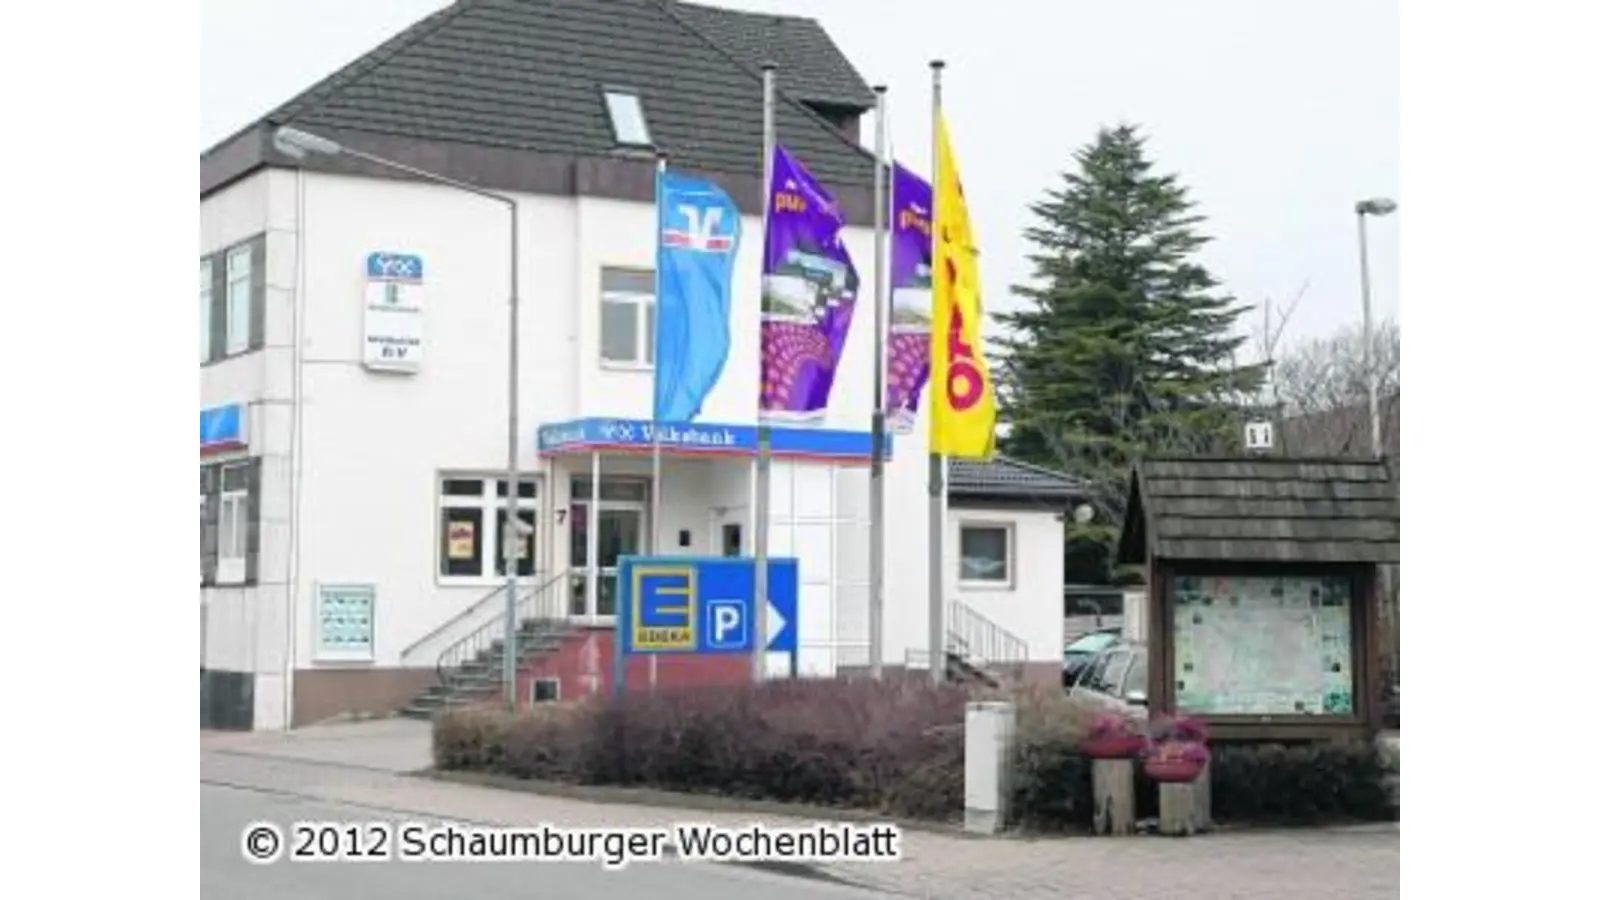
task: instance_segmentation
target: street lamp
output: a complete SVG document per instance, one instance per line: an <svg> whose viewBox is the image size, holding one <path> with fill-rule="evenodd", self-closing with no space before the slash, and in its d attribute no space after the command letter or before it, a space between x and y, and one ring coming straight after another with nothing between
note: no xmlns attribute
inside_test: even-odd
<svg viewBox="0 0 1600 900"><path fill-rule="evenodd" d="M1358 224L1362 305L1362 339L1363 366L1367 389L1370 423L1371 452L1375 459L1383 456L1375 351L1373 340L1370 281L1368 257L1366 221L1368 216L1386 216L1396 211L1397 205L1393 199L1379 197L1358 201L1355 206Z"/></svg>
<svg viewBox="0 0 1600 900"><path fill-rule="evenodd" d="M427 181L504 204L510 214L508 384L506 490L505 507L506 523L503 553L506 567L503 654L503 690L509 710L515 713L517 697L517 566L522 533L518 510L520 481L518 460L519 356L519 210L515 198L349 147L330 139L295 128L284 126L276 130L272 141L279 152L298 160L312 154L332 156L342 155L362 160Z"/></svg>

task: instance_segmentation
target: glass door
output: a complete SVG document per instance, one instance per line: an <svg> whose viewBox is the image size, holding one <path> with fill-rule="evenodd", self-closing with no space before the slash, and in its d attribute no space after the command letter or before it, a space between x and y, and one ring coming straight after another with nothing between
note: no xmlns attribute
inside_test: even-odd
<svg viewBox="0 0 1600 900"><path fill-rule="evenodd" d="M615 577L617 561L621 556L639 554L645 551L646 511L644 505L601 500L597 518L599 579L597 603L591 607L588 596L588 540L591 517L588 502L573 500L570 504L570 565L572 576L569 611L575 616L614 616L616 612Z"/></svg>

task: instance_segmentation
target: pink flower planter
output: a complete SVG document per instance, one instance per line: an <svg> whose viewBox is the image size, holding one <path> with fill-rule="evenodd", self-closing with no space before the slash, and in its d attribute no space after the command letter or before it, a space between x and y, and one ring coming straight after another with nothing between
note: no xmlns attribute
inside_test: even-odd
<svg viewBox="0 0 1600 900"><path fill-rule="evenodd" d="M1200 775L1209 760L1209 752L1203 743L1192 741L1180 741L1172 740L1158 744L1145 759L1143 767L1147 776L1157 783L1187 783L1195 781Z"/></svg>
<svg viewBox="0 0 1600 900"><path fill-rule="evenodd" d="M1130 759L1141 755L1147 748L1147 738L1133 721L1127 717L1114 715L1103 715L1098 718L1081 748L1082 754L1094 759Z"/></svg>

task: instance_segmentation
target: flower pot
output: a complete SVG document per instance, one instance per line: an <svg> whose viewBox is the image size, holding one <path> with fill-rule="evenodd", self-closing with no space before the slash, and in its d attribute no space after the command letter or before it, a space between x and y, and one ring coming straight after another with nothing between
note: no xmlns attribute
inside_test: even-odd
<svg viewBox="0 0 1600 900"><path fill-rule="evenodd" d="M1157 745L1145 760L1143 768L1148 778L1158 783L1188 783L1196 780L1209 760L1209 752L1203 744L1196 742L1169 741Z"/></svg>
<svg viewBox="0 0 1600 900"><path fill-rule="evenodd" d="M1132 759L1141 754L1146 748L1146 742L1144 736L1134 733L1123 732L1093 735L1084 742L1082 749L1084 755L1093 759Z"/></svg>
<svg viewBox="0 0 1600 900"><path fill-rule="evenodd" d="M1170 726L1172 739L1179 742L1204 744L1207 738L1207 729L1204 721L1193 717L1183 716L1173 719Z"/></svg>

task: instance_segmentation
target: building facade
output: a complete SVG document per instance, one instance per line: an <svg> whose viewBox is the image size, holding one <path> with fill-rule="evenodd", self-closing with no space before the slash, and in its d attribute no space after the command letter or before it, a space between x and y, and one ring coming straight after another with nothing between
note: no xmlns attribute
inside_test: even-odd
<svg viewBox="0 0 1600 900"><path fill-rule="evenodd" d="M279 728L350 712L398 710L434 679L442 652L499 619L507 542L521 538L517 575L578 625L568 646L528 665L528 678L556 683L540 699L577 690L577 669L608 671L606 630L615 620L611 568L625 554L750 555L758 372L760 75L711 35L769 18L650 0L480 0L443 9L207 153L201 159L201 550L202 718L219 727ZM769 552L801 560L798 672L822 677L867 664L867 511L872 371L871 318L857 316L824 422L775 432ZM695 426L651 434L654 231L654 153L719 181L745 211L736 265L730 357ZM953 562L947 597L993 593L972 607L1044 660L1059 662L1060 523L1049 555L1048 514L997 510L980 522L952 514L946 545L1001 559L1003 571ZM778 137L836 191L851 223L870 223L871 159L850 138L871 95L835 49L834 71L796 72L784 86ZM888 559L885 660L902 665L927 643L927 423L914 431L895 439L886 473ZM515 198L521 239L512 249L506 206L348 157L291 159L271 139L284 124ZM510 258L515 252L519 271L518 527L506 528ZM873 283L871 230L855 225L844 234L865 286ZM573 54L544 53L579 34L593 45L576 71ZM784 31L827 41L813 22ZM1030 597L1047 583L1050 601L1035 612ZM384 104L408 95L409 117Z"/></svg>

